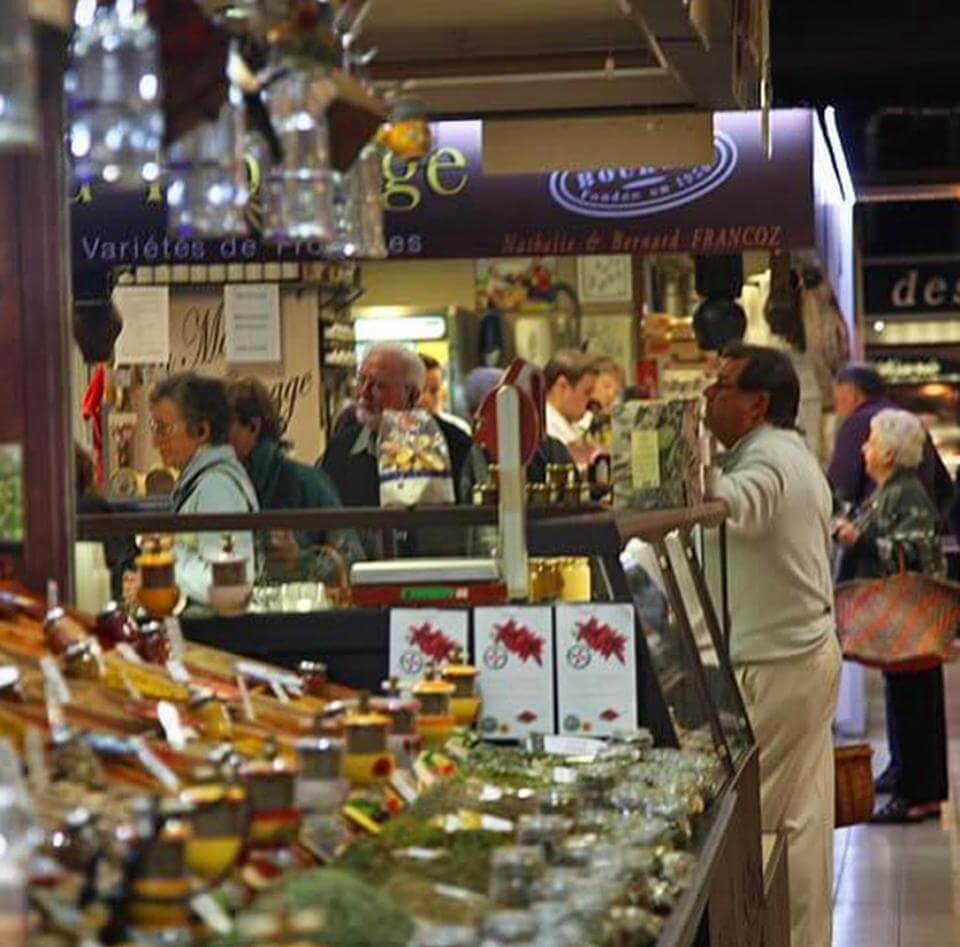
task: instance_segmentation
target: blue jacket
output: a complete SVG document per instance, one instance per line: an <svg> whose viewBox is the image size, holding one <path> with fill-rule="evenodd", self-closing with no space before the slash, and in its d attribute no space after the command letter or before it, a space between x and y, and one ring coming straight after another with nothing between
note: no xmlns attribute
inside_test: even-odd
<svg viewBox="0 0 960 947"><path fill-rule="evenodd" d="M199 448L182 472L172 494L173 509L178 513L230 513L255 512L259 510L257 495L247 473L229 444ZM178 534L175 544L176 564L176 579L182 596L195 603L209 604L208 590L211 580L211 563L221 548L222 534L216 531L197 534ZM232 533L235 553L248 561L248 580L255 578L255 558L253 536L250 532Z"/></svg>

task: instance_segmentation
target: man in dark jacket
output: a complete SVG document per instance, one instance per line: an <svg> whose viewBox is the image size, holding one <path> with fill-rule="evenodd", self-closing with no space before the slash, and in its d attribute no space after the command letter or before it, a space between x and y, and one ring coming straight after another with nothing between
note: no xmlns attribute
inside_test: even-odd
<svg viewBox="0 0 960 947"><path fill-rule="evenodd" d="M364 359L358 372L356 401L357 420L341 429L330 441L322 461L323 468L333 481L345 506L376 507L380 506L380 481L378 465L378 438L383 413L388 410L407 411L417 407L424 382L425 368L416 353L395 345L373 345ZM485 478L485 464L479 449L464 432L440 418L434 416L448 447L455 496L458 503L471 504L473 485Z"/></svg>

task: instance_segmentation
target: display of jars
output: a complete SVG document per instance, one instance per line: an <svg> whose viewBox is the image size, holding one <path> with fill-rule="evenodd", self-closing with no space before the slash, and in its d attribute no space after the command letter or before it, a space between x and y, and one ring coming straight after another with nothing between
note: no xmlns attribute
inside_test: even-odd
<svg viewBox="0 0 960 947"><path fill-rule="evenodd" d="M477 679L480 673L476 666L466 663L462 651L458 650L453 661L441 666L441 679L454 686L454 691L451 697L451 710L458 726L469 727L473 725L479 714L481 702L477 689Z"/></svg>
<svg viewBox="0 0 960 947"><path fill-rule="evenodd" d="M391 722L391 717L372 711L368 696L363 695L358 710L346 715L343 722L345 739L344 774L351 783L359 785L387 781L395 769L395 762L388 745L388 732Z"/></svg>
<svg viewBox="0 0 960 947"><path fill-rule="evenodd" d="M175 579L175 560L170 540L153 535L145 540L143 553L135 560L140 576L140 586L137 593L137 600L151 618L161 618L171 615L179 599L179 591Z"/></svg>
<svg viewBox="0 0 960 947"><path fill-rule="evenodd" d="M221 546L217 556L210 562L212 579L208 592L209 604L218 614L227 616L241 614L245 611L252 594L252 583L248 578L248 560L235 552L234 541L232 534L223 534L221 541Z"/></svg>
<svg viewBox="0 0 960 947"><path fill-rule="evenodd" d="M192 873L207 881L219 878L235 864L240 855L246 838L249 814L246 793L241 787L213 783L189 787L181 791L179 798L190 810L184 819L191 825L191 836L187 842L185 855L186 865Z"/></svg>

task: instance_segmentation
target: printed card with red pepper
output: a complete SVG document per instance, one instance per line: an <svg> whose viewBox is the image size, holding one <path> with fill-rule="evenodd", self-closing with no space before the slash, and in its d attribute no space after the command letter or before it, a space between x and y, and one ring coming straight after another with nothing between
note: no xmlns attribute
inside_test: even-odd
<svg viewBox="0 0 960 947"><path fill-rule="evenodd" d="M482 702L479 724L480 735L488 739L518 739L531 732L554 733L553 641L552 610L548 607L478 607L474 613L475 644Z"/></svg>
<svg viewBox="0 0 960 947"><path fill-rule="evenodd" d="M556 606L558 713L560 735L603 736L621 729L636 729L637 723L636 657L634 612L631 604L582 604Z"/></svg>
<svg viewBox="0 0 960 947"><path fill-rule="evenodd" d="M420 679L430 664L437 666L453 659L457 651L462 651L465 658L469 659L468 635L468 612L464 610L418 609L392 609L390 615L389 662L389 676L404 680Z"/></svg>

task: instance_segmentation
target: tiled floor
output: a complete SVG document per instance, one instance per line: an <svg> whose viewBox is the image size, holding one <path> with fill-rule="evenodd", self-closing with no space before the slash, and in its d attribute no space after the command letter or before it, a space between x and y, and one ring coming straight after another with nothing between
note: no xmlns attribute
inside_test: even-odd
<svg viewBox="0 0 960 947"><path fill-rule="evenodd" d="M835 843L835 878L834 947L953 947L960 944L960 828L958 822L960 795L960 660L946 667L947 711L950 740L951 800L938 823L892 827L863 825L837 831ZM883 732L883 705L879 674L870 674L870 736L875 748L875 773L885 764L887 752Z"/></svg>

